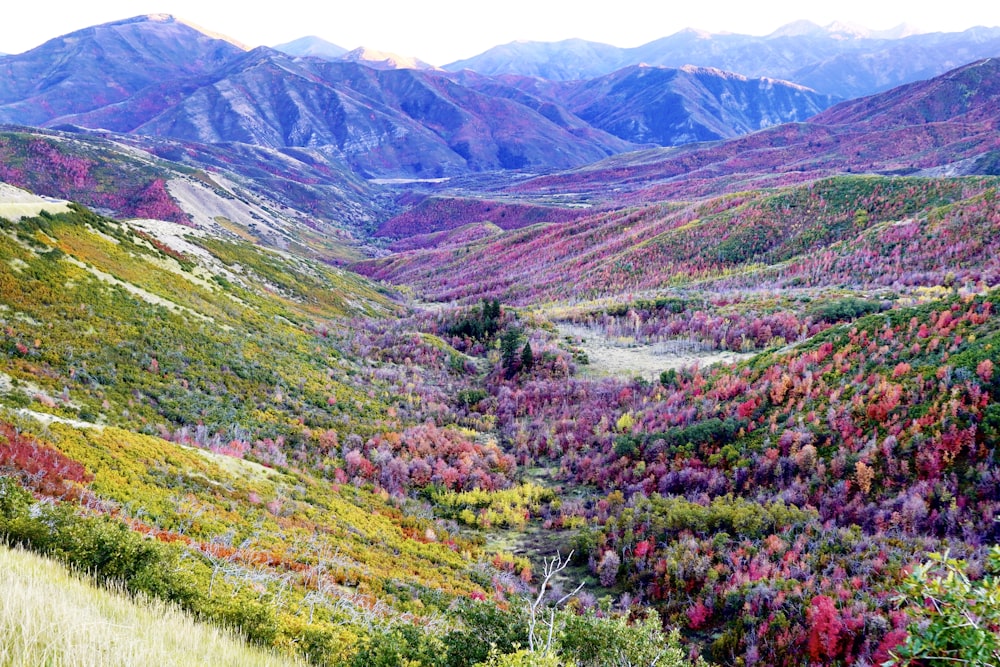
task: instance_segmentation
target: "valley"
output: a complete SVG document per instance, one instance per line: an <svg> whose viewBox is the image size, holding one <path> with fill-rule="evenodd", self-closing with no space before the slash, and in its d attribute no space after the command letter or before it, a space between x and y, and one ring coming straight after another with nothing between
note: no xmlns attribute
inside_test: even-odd
<svg viewBox="0 0 1000 667"><path fill-rule="evenodd" d="M776 80L774 43L791 53L817 43L828 57L809 71L834 75L866 53L934 53L964 36L859 35L800 25L765 39L684 34L665 39L652 66L629 62L627 50L577 42L524 51L517 71L492 71L489 58L441 69L387 54L306 40L249 50L164 14L90 27L0 62L0 299L0 529L3 572L37 571L39 582L9 579L0 592L39 624L59 614L39 598L57 598L82 618L154 616L171 630L195 625L231 664L538 667L993 664L1000 651L993 600L1000 561L1000 182L1000 60L974 58L925 75L902 66L865 92ZM26 648L32 624L0 637L0 663L17 653L103 665L101 656L163 655L126 647L114 632L86 647L72 637ZM672 41L701 39L745 71L671 60ZM563 47L592 58L593 73L559 64ZM951 614L977 621L969 636L956 633Z"/></svg>

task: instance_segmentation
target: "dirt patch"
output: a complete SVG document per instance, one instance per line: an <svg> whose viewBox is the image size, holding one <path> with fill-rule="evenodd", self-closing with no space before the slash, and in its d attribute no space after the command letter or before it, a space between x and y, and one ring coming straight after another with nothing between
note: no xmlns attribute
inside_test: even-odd
<svg viewBox="0 0 1000 667"><path fill-rule="evenodd" d="M100 424L62 417L25 408L20 408L14 411L22 417L27 417L35 420L44 426L49 426L55 423L64 424L74 428L81 429L86 428L90 429L103 430L104 426Z"/></svg>
<svg viewBox="0 0 1000 667"><path fill-rule="evenodd" d="M638 344L610 339L600 331L579 325L561 323L556 325L560 336L569 338L575 345L586 353L590 363L577 366L582 375L596 377L608 376L624 378L642 377L648 380L655 380L663 370L689 368L695 366L704 367L718 363L734 363L756 355L752 354L700 349L699 344L680 341L652 344Z"/></svg>
<svg viewBox="0 0 1000 667"><path fill-rule="evenodd" d="M68 202L52 198L40 197L9 184L0 182L0 217L6 218L10 220L16 220L22 217L34 217L39 215L43 210L53 214L68 212Z"/></svg>

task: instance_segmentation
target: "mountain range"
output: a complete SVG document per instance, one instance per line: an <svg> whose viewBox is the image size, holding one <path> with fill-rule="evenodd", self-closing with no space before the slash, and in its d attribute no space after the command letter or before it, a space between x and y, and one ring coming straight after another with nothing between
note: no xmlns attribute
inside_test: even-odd
<svg viewBox="0 0 1000 667"><path fill-rule="evenodd" d="M264 220L271 231L257 236L280 247L290 242L288 225L302 224L325 234L365 235L374 230L398 239L401 230L439 231L463 225L481 206L459 202L456 221L430 221L423 209L386 227L383 223L421 199L397 199L377 184L387 179L428 180L493 174L513 170L524 174L504 197L551 205L545 197L572 197L588 205L681 196L780 182L791 183L842 172L913 173L930 168L972 173L990 169L992 88L974 77L990 77L996 61L988 60L933 80L829 109L835 98L781 80L748 77L708 67L633 65L588 80L558 81L511 74L496 76L415 68L360 48L351 53L312 37L282 46L288 53L265 47L250 49L166 15L150 15L96 26L52 40L27 53L0 58L0 119L25 137L37 132L22 126L48 127L50 134L7 141L9 157L28 146L47 146L90 165L94 143L103 141L101 161L122 151L144 151L159 172L102 172L101 178L148 194L160 179L180 211L169 214L210 223L215 218L179 192L188 170L211 171L268 204L251 216L230 210L244 227ZM130 216L148 206L147 195L118 199L50 177L29 179L30 170L6 170L13 183L53 196L75 198L106 211ZM890 36L799 23L753 43L813 39L849 43L860 54L863 45L920 38L901 28ZM935 36L938 43L979 37L988 45L989 30ZM326 257L355 257L338 241L321 252ZM711 42L717 37L687 32L660 41L668 45L681 38ZM578 217L546 207L559 219ZM499 225L508 229L520 212ZM412 184L434 192L435 184Z"/></svg>
<svg viewBox="0 0 1000 667"><path fill-rule="evenodd" d="M890 31L874 32L837 22L824 27L803 20L786 26L764 37L728 33L714 34L690 28L634 48L623 48L576 39L554 42L514 42L492 48L476 56L444 65L444 69L452 71L471 70L488 75L516 74L554 80L578 80L599 77L628 66L642 63L676 68L688 65L719 68L753 78L768 77L790 81L845 100L882 91L902 84L934 76L974 60L1000 54L1000 28L973 28L963 32L916 34L905 25Z"/></svg>
<svg viewBox="0 0 1000 667"><path fill-rule="evenodd" d="M95 26L52 40L21 55L0 57L0 122L55 128L78 126L137 136L166 138L202 144L239 143L274 149L323 149L326 160L362 177L433 178L499 170L547 171L572 168L648 145L670 146L739 136L784 123L803 121L830 106L846 89L814 84L827 95L777 78L784 76L815 84L802 72L834 72L838 58L872 58L876 46L890 64L875 87L942 68L955 59L1000 48L997 31L978 29L955 34L909 35L902 28L890 38L834 27L795 24L764 38L685 31L627 52L576 40L538 48L550 60L603 63L571 76L601 72L588 80L561 81L498 73L519 67L486 66L487 58L460 64L488 71L486 76L465 70L448 75L423 63L361 48L350 52L312 37L281 46L287 53L263 47L250 50L234 41L213 36L168 15L151 15ZM545 74L556 80L560 73L521 68L523 74ZM861 69L847 65L856 84ZM623 65L640 59L650 65Z"/></svg>
<svg viewBox="0 0 1000 667"><path fill-rule="evenodd" d="M634 143L673 146L694 142L730 138L783 123L805 120L831 105L836 100L804 87L768 78L749 79L743 76L711 68L688 66L678 68L638 65L627 67L607 75L584 81L558 82L535 78L511 76L499 77L502 82L532 96L547 100L572 113L593 126ZM498 95L507 93L497 86L495 80L472 76L466 71L461 78L466 85Z"/></svg>
<svg viewBox="0 0 1000 667"><path fill-rule="evenodd" d="M674 145L691 141L732 137L783 122L802 120L830 105L833 99L804 88L771 79L748 79L712 69L632 67L587 82L559 84L521 78L450 75L363 49L340 54L337 61L290 55L263 47L249 51L231 40L219 39L167 15L152 15L93 27L50 41L27 53L0 58L0 122L47 127L77 126L207 144L238 143L274 148L330 148L343 168L368 177L437 177L501 169L553 170L579 166L647 144ZM308 39L285 49L304 54L318 42Z"/></svg>
<svg viewBox="0 0 1000 667"><path fill-rule="evenodd" d="M602 205L801 181L843 172L913 173L922 169L985 170L994 144L990 110L997 100L988 82L996 61L988 60L926 83L919 83L823 112L835 99L785 81L754 79L706 67L632 66L586 81L553 81L516 75L374 67L345 60L292 55L264 47L250 50L166 15L151 15L93 27L45 43L28 53L0 58L0 119L23 138L6 140L8 160L33 146L36 154L27 158L45 169L9 169L5 173L16 184L42 194L70 198L118 215L135 215L166 196L173 200L172 217L214 227L216 216L258 231L251 235L278 248L294 242L293 228L317 235L305 245L319 249L320 257L358 259L356 238L379 232L397 239L407 230L430 234L481 220L478 210L511 210L511 217L495 221L507 229L521 212L490 205L484 208L450 185L416 184L458 204L446 204L454 219L431 219L426 204L411 217L384 224L416 203L378 185L384 179L462 178L518 170L522 176L504 197L551 207L549 196ZM87 188L59 175L58 159L80 164L132 164L128 152L143 151L150 169L96 170ZM207 192L228 194L253 204L237 210L206 194L205 184L188 175L191 170L219 174ZM793 39L818 32L803 24L785 29L771 39ZM102 193L116 182L119 189L147 194L114 198ZM562 220L577 214L543 207ZM297 46L304 51L320 45L309 38ZM22 126L51 128L48 136Z"/></svg>

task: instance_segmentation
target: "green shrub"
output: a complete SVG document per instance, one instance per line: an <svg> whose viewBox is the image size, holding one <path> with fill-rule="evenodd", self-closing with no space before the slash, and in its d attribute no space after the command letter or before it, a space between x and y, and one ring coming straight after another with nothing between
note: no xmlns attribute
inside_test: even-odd
<svg viewBox="0 0 1000 667"><path fill-rule="evenodd" d="M1000 547L994 546L989 557L987 575L978 581L971 580L966 571L966 562L949 558L947 554L931 554L927 562L917 567L903 582L901 600L908 604L907 613L913 618L906 641L897 650L897 656L890 664L939 666L960 664L975 665L995 665L1000 663L1000 586Z"/></svg>
<svg viewBox="0 0 1000 667"><path fill-rule="evenodd" d="M852 297L824 303L813 308L808 313L818 320L830 323L852 321L860 317L881 311L881 304L875 301Z"/></svg>

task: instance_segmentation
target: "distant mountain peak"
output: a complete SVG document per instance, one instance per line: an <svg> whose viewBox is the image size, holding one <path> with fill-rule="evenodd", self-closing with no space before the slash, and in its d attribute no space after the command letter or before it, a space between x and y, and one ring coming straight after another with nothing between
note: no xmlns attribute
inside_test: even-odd
<svg viewBox="0 0 1000 667"><path fill-rule="evenodd" d="M768 38L787 37L821 37L825 36L843 39L898 39L923 33L923 31L910 24L903 23L886 30L873 30L860 24L852 22L835 21L827 25L822 26L807 20L799 20L783 26L767 36Z"/></svg>
<svg viewBox="0 0 1000 667"><path fill-rule="evenodd" d="M782 26L767 36L768 38L791 37L797 37L819 35L827 32L823 27L809 20L798 20Z"/></svg>
<svg viewBox="0 0 1000 667"><path fill-rule="evenodd" d="M296 39L292 41L274 46L275 50L296 57L316 57L328 60L337 60L347 53L348 49L332 43L317 36L310 35Z"/></svg>
<svg viewBox="0 0 1000 667"><path fill-rule="evenodd" d="M245 51L251 50L248 45L226 35L205 28L199 25L167 13L152 13L103 24L104 27L110 27L144 23L173 24L183 25L211 38L227 42Z"/></svg>
<svg viewBox="0 0 1000 667"><path fill-rule="evenodd" d="M701 29L690 27L677 31L674 36L676 37L681 36L690 37L698 39L712 39L715 35L714 33Z"/></svg>
<svg viewBox="0 0 1000 667"><path fill-rule="evenodd" d="M887 39L900 39L916 35L925 34L927 32L914 25L907 23L902 23L892 28L881 31L875 31L871 34L876 38Z"/></svg>
<svg viewBox="0 0 1000 667"><path fill-rule="evenodd" d="M361 46L344 54L339 59L348 62L353 62L377 69L401 69L434 70L438 68L414 57L404 56Z"/></svg>
<svg viewBox="0 0 1000 667"><path fill-rule="evenodd" d="M853 38L870 38L873 32L872 30L860 24L852 22L847 22L835 21L822 28L827 34Z"/></svg>

